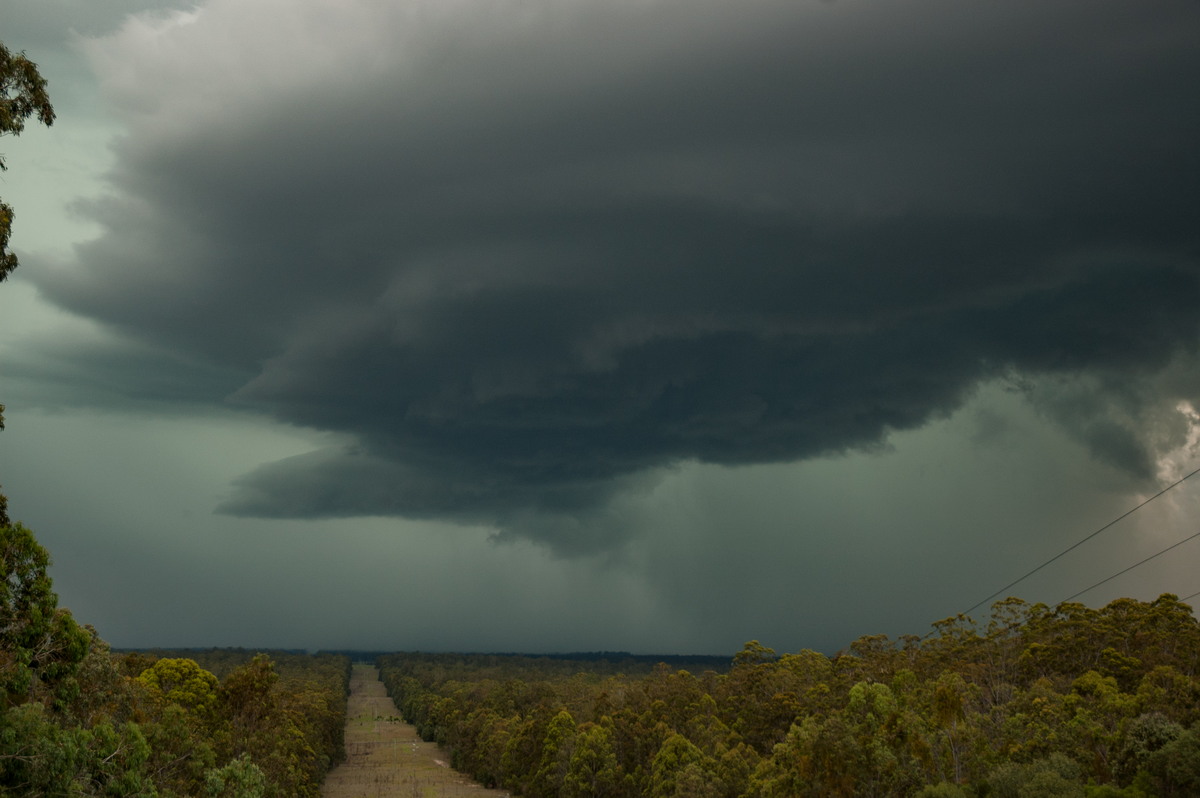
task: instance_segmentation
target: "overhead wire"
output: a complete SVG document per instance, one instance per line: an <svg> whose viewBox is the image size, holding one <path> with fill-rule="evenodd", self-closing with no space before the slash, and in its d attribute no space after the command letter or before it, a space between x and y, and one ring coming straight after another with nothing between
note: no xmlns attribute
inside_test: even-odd
<svg viewBox="0 0 1200 798"><path fill-rule="evenodd" d="M1025 580L1072 551L1118 523L1200 472L1199 467L1140 503L1120 516L1114 519L1008 584L967 609L962 615L968 615L975 610Z"/></svg>
<svg viewBox="0 0 1200 798"><path fill-rule="evenodd" d="M1095 588L1108 582L1154 559L1189 541L1200 536L1200 531L1191 535L1130 566L1064 599L1060 603L1064 603L1072 600Z"/></svg>

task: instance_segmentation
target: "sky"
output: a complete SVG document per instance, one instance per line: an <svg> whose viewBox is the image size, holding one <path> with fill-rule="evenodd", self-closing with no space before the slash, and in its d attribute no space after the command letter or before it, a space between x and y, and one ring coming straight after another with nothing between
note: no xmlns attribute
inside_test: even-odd
<svg viewBox="0 0 1200 798"><path fill-rule="evenodd" d="M59 119L0 140L0 196L16 209L12 245L22 265L0 288L0 398L7 406L0 475L11 509L50 551L60 601L116 647L221 646L419 650L732 654L752 638L779 651L838 651L863 634L918 635L993 594L1200 466L1200 206L1200 5L1187 1L746 0L10 0L0 11L0 42L40 64ZM1184 482L1004 593L1050 604L1197 593L1199 478ZM1180 546L1089 591L1089 587L1179 542Z"/></svg>

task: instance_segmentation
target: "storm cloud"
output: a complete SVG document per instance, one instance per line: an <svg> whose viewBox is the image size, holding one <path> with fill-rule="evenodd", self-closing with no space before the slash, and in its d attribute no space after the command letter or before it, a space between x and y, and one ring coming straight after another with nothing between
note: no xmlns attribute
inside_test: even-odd
<svg viewBox="0 0 1200 798"><path fill-rule="evenodd" d="M28 270L45 298L110 330L102 353L57 357L76 385L89 383L159 404L246 408L333 436L328 448L264 464L237 480L224 512L275 518L394 516L489 524L568 553L605 548L623 539L605 510L618 494L647 489L665 470L687 461L726 466L789 462L886 446L890 436L950 416L984 384L1005 381L1134 482L1149 483L1160 458L1188 433L1171 411L1181 399L1200 400L1191 372L1200 336L1200 110L1192 77L1200 73L1200 8L1191 2L1017 1L975 6L942 0L892 3L692 0L287 3L216 0L192 11L130 18L119 31L83 45L123 127L106 195L78 206L104 232L65 261Z"/></svg>

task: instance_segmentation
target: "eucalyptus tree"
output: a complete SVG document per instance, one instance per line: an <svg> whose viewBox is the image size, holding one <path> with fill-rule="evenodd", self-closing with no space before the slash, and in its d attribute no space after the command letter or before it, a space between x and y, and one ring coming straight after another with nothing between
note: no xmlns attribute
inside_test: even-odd
<svg viewBox="0 0 1200 798"><path fill-rule="evenodd" d="M27 58L23 52L13 52L0 42L0 135L20 135L31 117L49 127L56 117L46 89L47 81L41 76L36 64ZM4 280L18 264L17 257L8 249L13 213L12 207L0 200L0 281ZM0 154L0 172L7 168L2 152Z"/></svg>

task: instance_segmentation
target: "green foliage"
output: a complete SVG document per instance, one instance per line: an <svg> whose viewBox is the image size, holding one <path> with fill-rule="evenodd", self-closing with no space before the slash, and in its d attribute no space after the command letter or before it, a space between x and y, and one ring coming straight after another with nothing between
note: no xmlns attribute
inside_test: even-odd
<svg viewBox="0 0 1200 798"><path fill-rule="evenodd" d="M481 780L523 795L716 796L723 798L791 798L807 796L920 796L924 798L1083 796L1142 798L1153 795L1200 795L1200 746L1186 726L1200 720L1200 626L1187 606L1168 594L1148 603L1122 599L1098 610L1074 603L1051 607L1010 599L997 603L985 629L961 615L937 623L929 639L864 636L833 659L813 651L779 655L754 640L733 658L725 672L707 670L699 675L666 666L614 674L611 661L399 653L379 659L383 678L399 709L423 734L452 748L455 764Z"/></svg>
<svg viewBox="0 0 1200 798"><path fill-rule="evenodd" d="M990 794L996 798L1084 798L1084 788L1078 781L1082 772L1077 764L1062 754L1056 753L1048 757L1027 764L1005 763L994 769L987 778Z"/></svg>
<svg viewBox="0 0 1200 798"><path fill-rule="evenodd" d="M914 794L913 798L969 798L968 793L958 785L945 782L924 787Z"/></svg>
<svg viewBox="0 0 1200 798"><path fill-rule="evenodd" d="M650 795L654 798L668 798L691 795L689 790L697 788L701 784L711 784L713 780L712 773L714 764L700 749L681 734L675 733L666 739L652 760L651 767Z"/></svg>
<svg viewBox="0 0 1200 798"><path fill-rule="evenodd" d="M610 726L599 724L589 724L579 730L570 758L568 772L564 778L562 795L568 798L598 798L617 794L618 776L618 763L613 748L613 740Z"/></svg>
<svg viewBox="0 0 1200 798"><path fill-rule="evenodd" d="M1177 738L1183 733L1184 728L1157 711L1140 715L1129 724L1113 768L1114 774L1121 784L1130 784L1139 771L1144 767L1152 754Z"/></svg>
<svg viewBox="0 0 1200 798"><path fill-rule="evenodd" d="M34 115L43 124L49 126L54 122L55 114L46 91L47 81L38 73L37 65L29 60L23 52L13 53L0 42L0 135L18 135L23 131L27 120ZM0 171L6 167L0 157Z"/></svg>
<svg viewBox="0 0 1200 798"><path fill-rule="evenodd" d="M72 714L33 700L9 708L0 715L0 790L29 795L100 795L123 796L156 794L147 766L150 755L149 744L139 724L107 717L86 725L72 722ZM87 689L120 686L89 683Z"/></svg>
<svg viewBox="0 0 1200 798"><path fill-rule="evenodd" d="M208 771L205 775L205 794L211 798L262 798L267 795L267 781L261 769L253 763L247 755L244 754L222 767Z"/></svg>
<svg viewBox="0 0 1200 798"><path fill-rule="evenodd" d="M51 560L46 550L37 543L31 531L18 523L0 528L0 645L4 651L33 647L49 630L50 621L57 604L57 596L53 593L50 579L46 572Z"/></svg>
<svg viewBox="0 0 1200 798"><path fill-rule="evenodd" d="M57 691L65 686L68 691L73 686L67 681L88 652L92 636L76 624L68 611L59 608L47 571L50 561L49 555L26 527L18 523L0 527L0 696L8 706L35 699L53 702L63 698Z"/></svg>
<svg viewBox="0 0 1200 798"><path fill-rule="evenodd" d="M826 747L820 744L824 725L815 717L808 717L800 724L791 726L784 742L776 747L771 757L762 760L753 777L751 795L757 798L782 798L786 796L816 796L826 785L822 784L824 774L833 775L834 771L824 769L826 763L822 761L827 753Z"/></svg>
<svg viewBox="0 0 1200 798"><path fill-rule="evenodd" d="M90 794L116 796L153 795L156 791L150 774L145 767L151 750L138 724L128 723L115 727L106 721L76 733L81 745L86 750L91 790Z"/></svg>
<svg viewBox="0 0 1200 798"><path fill-rule="evenodd" d="M734 666L754 666L771 663L775 658L775 651L763 645L755 639L746 643L741 651L736 654L733 659Z"/></svg>
<svg viewBox="0 0 1200 798"><path fill-rule="evenodd" d="M1200 795L1200 729L1194 727L1183 732L1148 756L1135 784L1162 798L1181 798Z"/></svg>
<svg viewBox="0 0 1200 798"><path fill-rule="evenodd" d="M27 120L32 116L47 127L53 123L55 116L46 88L47 83L38 71L36 64L29 60L23 52L13 53L0 43L0 135L19 135L24 129ZM0 283L18 266L17 256L8 249L13 213L12 207L0 200ZM5 160L0 156L0 172L6 168ZM8 523L7 515L0 516L0 523ZM5 509L0 502L0 514Z"/></svg>
<svg viewBox="0 0 1200 798"><path fill-rule="evenodd" d="M199 794L207 771L217 766L216 742L211 732L197 728L194 718L189 716L180 706L171 704L164 707L154 707L147 715L142 727L150 748L150 756L147 769L153 776L156 786L162 794L182 796Z"/></svg>
<svg viewBox="0 0 1200 798"><path fill-rule="evenodd" d="M569 711L564 709L558 712L550 722L542 742L540 763L530 788L530 795L557 796L561 792L573 751L577 729L575 720Z"/></svg>
<svg viewBox="0 0 1200 798"><path fill-rule="evenodd" d="M1134 787L1127 787L1123 788L1110 785L1090 785L1084 787L1086 798L1152 798L1148 794L1141 790Z"/></svg>
<svg viewBox="0 0 1200 798"><path fill-rule="evenodd" d="M0 792L31 795L46 794L68 794L81 758L78 743L74 735L55 724L41 704L29 703L6 711L0 721Z"/></svg>
<svg viewBox="0 0 1200 798"><path fill-rule="evenodd" d="M178 705L186 711L205 717L210 716L216 707L218 680L214 675L200 667L194 660L181 658L164 658L158 660L137 677L137 681L145 688L155 700Z"/></svg>

